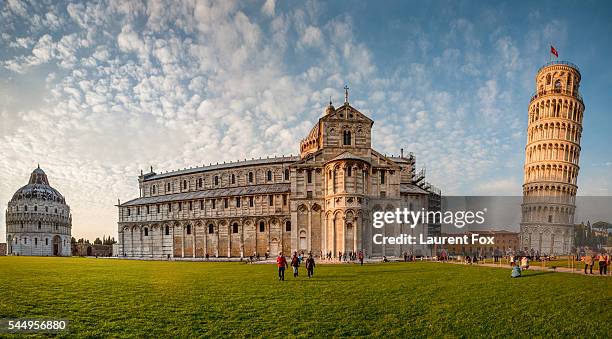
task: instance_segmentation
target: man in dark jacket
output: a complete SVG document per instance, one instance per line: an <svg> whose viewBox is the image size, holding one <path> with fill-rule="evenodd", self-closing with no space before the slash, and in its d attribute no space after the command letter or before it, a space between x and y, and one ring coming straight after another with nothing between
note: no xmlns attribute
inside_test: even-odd
<svg viewBox="0 0 612 339"><path fill-rule="evenodd" d="M297 252L294 252L294 253L291 259L291 265L293 269L293 273L294 277L298 277L298 274L299 260Z"/></svg>
<svg viewBox="0 0 612 339"><path fill-rule="evenodd" d="M309 255L306 261L306 266L308 277L310 278L313 276L315 264L315 261L311 253Z"/></svg>

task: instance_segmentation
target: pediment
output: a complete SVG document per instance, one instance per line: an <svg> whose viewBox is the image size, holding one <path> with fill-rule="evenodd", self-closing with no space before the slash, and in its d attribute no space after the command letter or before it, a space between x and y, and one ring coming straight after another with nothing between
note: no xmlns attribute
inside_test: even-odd
<svg viewBox="0 0 612 339"><path fill-rule="evenodd" d="M361 122L368 122L373 125L373 120L372 120L364 114L358 110L348 104L345 104L335 109L332 113L328 114L321 119L324 120L345 120Z"/></svg>

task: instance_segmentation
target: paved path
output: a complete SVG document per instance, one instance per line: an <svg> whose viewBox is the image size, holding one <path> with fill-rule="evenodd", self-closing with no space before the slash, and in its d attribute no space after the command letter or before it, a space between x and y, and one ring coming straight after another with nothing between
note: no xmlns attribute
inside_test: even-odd
<svg viewBox="0 0 612 339"><path fill-rule="evenodd" d="M579 270L573 269L575 270L565 267L558 267L554 269L551 267L542 266L542 265L536 262L535 264L530 264L529 269L530 270L550 271L566 273L571 273L585 275L583 268ZM511 268L507 263L498 264L488 263L481 263L477 264L473 264L472 266L483 266L508 269L510 272ZM594 269L592 274L586 274L589 276L600 276L599 271ZM469 265L462 262L449 261L445 263L448 263L462 265ZM612 277L612 271L608 269L608 274L604 277Z"/></svg>

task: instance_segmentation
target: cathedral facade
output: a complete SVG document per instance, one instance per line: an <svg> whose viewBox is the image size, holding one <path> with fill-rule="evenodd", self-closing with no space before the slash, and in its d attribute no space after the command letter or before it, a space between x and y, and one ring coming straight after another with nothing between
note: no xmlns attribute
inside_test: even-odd
<svg viewBox="0 0 612 339"><path fill-rule="evenodd" d="M373 121L349 104L347 95L343 105L335 109L330 102L322 116L299 145L299 156L247 160L162 173L141 173L139 179L140 197L118 205L119 256L143 258L239 258L257 255L299 252L310 252L318 256L330 253L335 257L342 253L362 251L368 256L399 256L403 254L427 255L429 249L419 245L399 245L377 244L372 240L375 233L391 236L402 234L426 234L437 226L420 224L413 228L403 224L390 224L380 229L372 228L372 217L374 211L393 211L397 208L427 209L432 205L439 207L440 192L424 181L424 174L415 170L415 157L411 154L390 158L371 148L371 136Z"/></svg>

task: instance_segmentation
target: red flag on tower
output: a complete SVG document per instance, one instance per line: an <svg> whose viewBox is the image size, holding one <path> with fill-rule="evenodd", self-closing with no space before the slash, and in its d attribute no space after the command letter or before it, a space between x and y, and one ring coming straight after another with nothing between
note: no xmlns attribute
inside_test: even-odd
<svg viewBox="0 0 612 339"><path fill-rule="evenodd" d="M554 55L558 58L558 52L551 44L550 49L550 53Z"/></svg>

